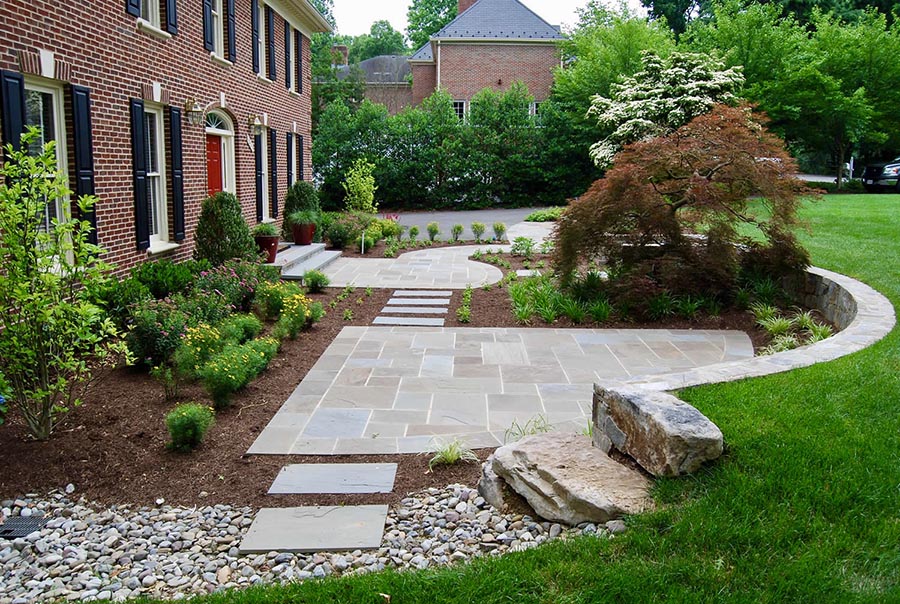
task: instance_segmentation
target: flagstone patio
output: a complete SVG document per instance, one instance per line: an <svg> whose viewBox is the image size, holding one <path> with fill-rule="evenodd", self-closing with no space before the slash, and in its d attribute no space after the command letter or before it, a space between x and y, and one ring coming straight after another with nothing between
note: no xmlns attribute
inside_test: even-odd
<svg viewBox="0 0 900 604"><path fill-rule="evenodd" d="M497 446L503 442L505 431L515 422L522 424L540 415L559 429L580 431L586 428L591 411L592 384L597 381L626 379L694 368L724 361L748 359L754 355L748 335L735 331L673 330L592 330L588 329L374 327L345 327L248 450L252 454L363 454L425 452L436 438L460 438L472 447Z"/></svg>

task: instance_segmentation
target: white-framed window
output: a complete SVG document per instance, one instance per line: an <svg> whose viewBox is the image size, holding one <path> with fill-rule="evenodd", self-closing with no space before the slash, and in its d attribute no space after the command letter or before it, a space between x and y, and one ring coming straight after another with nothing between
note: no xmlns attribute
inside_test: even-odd
<svg viewBox="0 0 900 604"><path fill-rule="evenodd" d="M258 2L258 8L257 13L258 23L257 25L259 33L258 40L259 69L258 74L262 77L267 78L269 61L268 54L267 26L266 13L266 6L264 2Z"/></svg>
<svg viewBox="0 0 900 604"><path fill-rule="evenodd" d="M297 30L291 25L289 29L290 33L289 39L285 39L288 44L287 52L288 52L290 59L290 68L292 73L286 75L286 77L290 78L290 86L289 90L295 92L299 92L298 74L302 72L298 67L298 58L297 47L295 42L297 34L296 35Z"/></svg>
<svg viewBox="0 0 900 604"><path fill-rule="evenodd" d="M163 112L162 107L146 104L144 108L144 122L145 148L147 161L148 213L151 251L155 245L168 243L168 224L165 159L165 134Z"/></svg>
<svg viewBox="0 0 900 604"><path fill-rule="evenodd" d="M61 87L26 79L25 86L26 125L38 128L40 135L30 144L30 151L34 154L40 154L44 144L51 141L56 141L55 153L58 172L67 175L68 169L65 121L65 110L63 89ZM43 229L49 232L53 219L68 217L62 213L68 209L67 199L57 199L47 204L43 219Z"/></svg>
<svg viewBox="0 0 900 604"><path fill-rule="evenodd" d="M221 170L223 190L231 193L236 194L234 129L232 121L224 112L210 111L206 117L206 134L218 137L220 141Z"/></svg>
<svg viewBox="0 0 900 604"><path fill-rule="evenodd" d="M213 37L213 54L220 58L225 58L225 43L224 34L225 30L224 21L224 13L223 0L211 0L211 25Z"/></svg>
<svg viewBox="0 0 900 604"><path fill-rule="evenodd" d="M453 100L453 108L459 120L465 120L467 104L465 100Z"/></svg>
<svg viewBox="0 0 900 604"><path fill-rule="evenodd" d="M141 8L141 19L142 19L154 27L159 29L161 25L161 21L160 0L143 0L140 4Z"/></svg>
<svg viewBox="0 0 900 604"><path fill-rule="evenodd" d="M541 102L531 102L529 108L529 116L540 116L540 108Z"/></svg>
<svg viewBox="0 0 900 604"><path fill-rule="evenodd" d="M261 135L258 140L261 147L259 151L261 158L261 172L262 176L261 183L262 217L263 222L271 220L270 198L269 151L269 132L268 128L263 128Z"/></svg>

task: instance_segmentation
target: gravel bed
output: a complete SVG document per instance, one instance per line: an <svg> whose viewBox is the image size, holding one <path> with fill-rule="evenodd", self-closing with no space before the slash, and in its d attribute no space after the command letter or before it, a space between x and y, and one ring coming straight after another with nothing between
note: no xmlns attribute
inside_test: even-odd
<svg viewBox="0 0 900 604"><path fill-rule="evenodd" d="M464 561L480 555L495 555L532 548L550 539L581 534L607 536L625 529L620 520L603 525L584 524L574 529L516 514L500 514L469 487L455 484L442 489L432 488L410 495L389 510L382 545L377 551L356 551L343 553L238 555L238 545L254 517L253 509L222 505L188 508L166 506L133 508L125 505L99 509L84 500L73 501L74 488L70 484L64 492L0 502L2 516L46 516L49 523L41 530L14 541L0 539L0 604L22 604L52 600L67 601L123 600L140 596L177 598L264 583L286 582L378 571L389 567L421 569Z"/></svg>

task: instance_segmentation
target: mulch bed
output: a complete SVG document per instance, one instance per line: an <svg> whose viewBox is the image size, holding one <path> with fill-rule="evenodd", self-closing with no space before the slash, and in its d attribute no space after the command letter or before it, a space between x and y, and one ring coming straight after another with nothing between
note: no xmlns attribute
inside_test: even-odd
<svg viewBox="0 0 900 604"><path fill-rule="evenodd" d="M3 470L0 474L0 499L47 491L73 482L78 494L103 504L153 505L160 498L173 505L211 505L221 503L241 506L342 505L397 502L412 491L454 483L475 484L481 471L478 463L439 467L428 473L428 455L290 456L245 455L250 445L344 326L372 324L394 289L374 289L368 297L363 288L357 288L333 310L327 304L342 292L342 288L330 288L324 293L309 296L326 305L327 317L293 341L287 341L266 372L235 397L231 407L219 413L203 445L190 455L167 451L168 434L163 417L177 403L164 400L163 388L140 369L122 368L111 373L90 392L83 405L69 413L48 442L31 442L15 411L10 415L8 424L0 428L0 449L3 453ZM265 493L283 466L289 463L336 463L347 462L397 462L398 466L394 491L389 494L269 496ZM730 310L719 317L694 321L674 320L640 325L621 321L602 324L575 324L562 317L551 327L616 328L738 329L748 333L756 348L768 344L767 334L755 326L751 313ZM522 327L513 317L506 289L494 285L489 291L478 288L473 293L471 324L459 323L455 314L462 292L453 293L447 327ZM177 401L211 402L200 385L183 386ZM524 268L524 260L506 256L516 268ZM353 320L344 320L344 310L352 308ZM490 449L476 451L483 461L490 453ZM537 257L529 263L533 267L543 257ZM370 257L382 257L375 248ZM547 327L537 320L534 327Z"/></svg>

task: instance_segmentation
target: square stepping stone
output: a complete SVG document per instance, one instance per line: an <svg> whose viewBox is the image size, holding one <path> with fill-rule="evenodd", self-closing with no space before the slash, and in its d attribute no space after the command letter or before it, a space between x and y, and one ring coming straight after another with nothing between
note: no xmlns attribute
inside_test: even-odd
<svg viewBox="0 0 900 604"><path fill-rule="evenodd" d="M276 552L309 553L331 551L351 551L357 549L377 549L381 544L385 521L388 509L387 505L365 505L361 506L320 506L285 508L265 508L260 510L240 545L239 551L243 554Z"/></svg>
<svg viewBox="0 0 900 604"><path fill-rule="evenodd" d="M434 315L447 314L448 310L447 308L434 307L400 306L387 306L380 312L387 314L413 314Z"/></svg>
<svg viewBox="0 0 900 604"><path fill-rule="evenodd" d="M390 305L417 306L444 306L449 305L450 299L448 298L444 299L432 298L405 298L402 297L398 298L390 298L386 304Z"/></svg>
<svg viewBox="0 0 900 604"><path fill-rule="evenodd" d="M442 327L444 324L444 319L440 318L408 317L389 317L379 316L374 319L373 324L376 325L414 326L425 326Z"/></svg>
<svg viewBox="0 0 900 604"><path fill-rule="evenodd" d="M398 297L410 296L415 297L441 297L448 298L452 295L452 291L444 290L396 290L393 294L393 296Z"/></svg>
<svg viewBox="0 0 900 604"><path fill-rule="evenodd" d="M387 493L392 491L397 467L396 463L374 464L365 464L339 463L337 464L294 464L286 466L281 470L267 493L272 494L339 493Z"/></svg>

